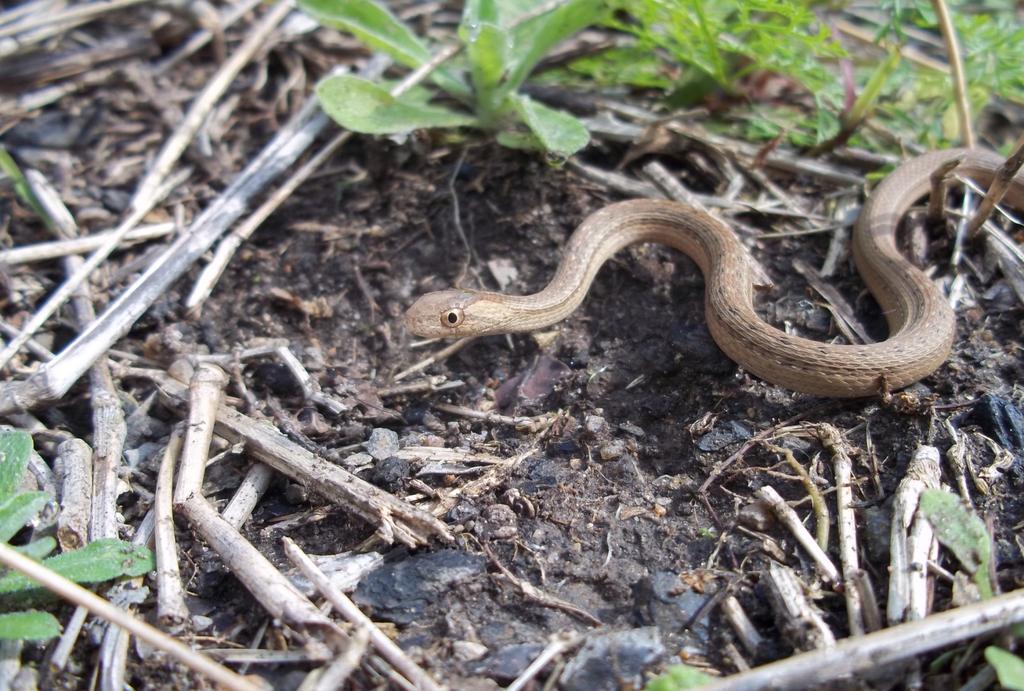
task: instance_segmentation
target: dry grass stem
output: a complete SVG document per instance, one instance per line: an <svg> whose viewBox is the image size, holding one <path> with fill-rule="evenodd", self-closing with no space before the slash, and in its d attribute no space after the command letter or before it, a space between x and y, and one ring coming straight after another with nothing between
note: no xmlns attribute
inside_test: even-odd
<svg viewBox="0 0 1024 691"><path fill-rule="evenodd" d="M287 438L276 429L221 405L217 411L216 433L234 443L244 443L248 454L335 502L347 507L369 523L378 527L378 534L389 544L396 539L410 546L425 544L433 537L451 540L447 526L430 515L317 456ZM174 379L155 371L133 371L153 380L172 406L180 408L185 402L186 388Z"/></svg>
<svg viewBox="0 0 1024 691"><path fill-rule="evenodd" d="M148 212L160 199L157 193L172 169L196 134L214 106L242 70L258 52L266 49L273 32L294 6L293 0L279 0L248 33L246 39L208 82L192 102L177 130L171 134L151 165L145 177L140 181L130 204L131 209L144 209Z"/></svg>
<svg viewBox="0 0 1024 691"><path fill-rule="evenodd" d="M12 265L45 261L73 254L84 254L94 250L108 240L113 231L104 231L86 236L22 246L0 251L0 262ZM167 236L175 230L176 224L169 222L140 226L133 229L125 235L123 244L119 245L117 249L125 249L133 244Z"/></svg>
<svg viewBox="0 0 1024 691"><path fill-rule="evenodd" d="M8 383L0 387L0 414L21 409L29 409L62 397L76 380L124 334L149 307L220 235L243 211L248 201L293 162L327 123L326 115L318 114L315 100L310 99L289 123L280 129L273 139L249 164L227 189L194 220L189 229L156 258L144 273L116 298L97 319L50 363L24 381ZM126 233L139 219L129 218L118 228ZM93 254L89 261L107 249L106 245ZM86 262L81 278L86 277ZM112 251L115 242L109 243Z"/></svg>
<svg viewBox="0 0 1024 691"><path fill-rule="evenodd" d="M128 232L137 226L148 211L135 209L127 217L87 259L58 287L24 324L18 337L12 339L0 353L0 368L4 367L25 343L79 288L92 273L119 245ZM98 353L78 374L78 376L99 357ZM18 407L30 407L20 403ZM178 180L170 181L177 185ZM68 382L68 389L72 382Z"/></svg>
<svg viewBox="0 0 1024 691"><path fill-rule="evenodd" d="M860 565L856 529L856 515L853 507L852 462L849 448L837 428L826 423L816 426L819 439L824 447L832 456L835 480L839 550L844 586L843 593L846 601L848 628L852 636L863 635L865 631L860 594L853 582L853 574L860 570Z"/></svg>
<svg viewBox="0 0 1024 691"><path fill-rule="evenodd" d="M963 160L962 156L947 161L935 169L931 176L931 188L928 200L928 206L927 217L930 223L937 224L944 218L946 197L950 175Z"/></svg>
<svg viewBox="0 0 1024 691"><path fill-rule="evenodd" d="M751 621L740 603L734 596L730 595L723 598L721 602L721 610L749 657L756 657L760 655L760 650L764 640Z"/></svg>
<svg viewBox="0 0 1024 691"><path fill-rule="evenodd" d="M394 381L400 381L433 365L444 361L476 340L471 337L456 340L426 358L423 359L396 374L393 378Z"/></svg>
<svg viewBox="0 0 1024 691"><path fill-rule="evenodd" d="M968 237L974 237L981 228L1005 195L1011 183L1024 163L1024 134L1021 134L1014 146L1014 150L999 170L988 189L981 203L968 223L967 232Z"/></svg>
<svg viewBox="0 0 1024 691"><path fill-rule="evenodd" d="M932 6L936 13L939 28L942 34L950 67L962 143L968 148L972 148L976 146L969 100L968 99L966 81L959 44L949 11L945 0L932 0Z"/></svg>
<svg viewBox="0 0 1024 691"><path fill-rule="evenodd" d="M892 508L893 514L890 539L890 563L887 611L888 623L894 624L911 619L911 613L918 612L922 602L926 601L926 582L927 572L925 567L930 549L931 536L913 532L920 494L926 489L938 487L940 476L940 458L938 450L931 446L921 446L916 449L905 474L895 494Z"/></svg>
<svg viewBox="0 0 1024 691"><path fill-rule="evenodd" d="M77 606L72 615L63 626L63 630L48 659L48 664L51 669L59 671L64 670L72 653L83 626L89 613L88 608Z"/></svg>
<svg viewBox="0 0 1024 691"><path fill-rule="evenodd" d="M898 49L903 58L920 66L944 74L951 74L951 69L949 65L930 56L926 53L916 48L905 46L893 46L890 42L883 41L877 44L883 50L894 48ZM839 19L833 23L835 29L863 43L872 45L876 44L876 33L870 29L861 27L845 19Z"/></svg>
<svg viewBox="0 0 1024 691"><path fill-rule="evenodd" d="M373 646L390 664L418 688L430 691L440 691L441 687L395 643L385 634L342 592L331 581L301 549L290 539L286 537L282 542L285 552L289 558L316 587L338 613L362 631L366 631Z"/></svg>
<svg viewBox="0 0 1024 691"><path fill-rule="evenodd" d="M828 649L834 646L836 642L834 635L824 619L821 611L807 595L807 588L790 568L774 561L769 561L767 573L767 589L772 607L782 633L789 643L798 650Z"/></svg>
<svg viewBox="0 0 1024 691"><path fill-rule="evenodd" d="M836 288L828 282L812 267L801 260L797 259L793 261L793 268L804 277L814 290L819 293L826 302L830 311L834 317L834 323L850 344L867 344L875 342L867 332L866 327L856 316L854 309Z"/></svg>
<svg viewBox="0 0 1024 691"><path fill-rule="evenodd" d="M1024 591L1018 591L930 616L922 620L903 624L865 635L840 641L833 648L800 654L758 667L745 673L730 676L700 688L707 691L750 691L767 688L789 688L824 685L852 674L869 672L887 665L912 659L919 655L964 641L979 638L1024 621Z"/></svg>
<svg viewBox="0 0 1024 691"><path fill-rule="evenodd" d="M93 471L92 466L92 449L83 441L73 438L61 443L58 447L54 465L61 489L59 494L61 510L57 520L57 537L62 549L67 550L79 549L89 543Z"/></svg>
<svg viewBox="0 0 1024 691"><path fill-rule="evenodd" d="M549 642L541 652L506 689L506 691L521 691L529 686L536 676L554 659L577 646L583 640L582 636L571 633L552 636Z"/></svg>
<svg viewBox="0 0 1024 691"><path fill-rule="evenodd" d="M240 529L248 519L262 497L269 487L274 475L273 469L262 463L254 463L250 467L242 481L236 489L230 501L221 513L222 518L235 528Z"/></svg>
<svg viewBox="0 0 1024 691"><path fill-rule="evenodd" d="M194 651L183 643L136 618L82 587L64 578L42 565L19 553L5 543L0 543L0 563L38 582L44 587L63 599L86 608L91 613L108 621L116 626L128 631L149 645L164 652L182 664L226 688L235 691L265 691L263 686L242 677Z"/></svg>
<svg viewBox="0 0 1024 691"><path fill-rule="evenodd" d="M218 555L224 564L272 617L277 618L290 627L308 633L318 632L343 641L346 636L276 568L266 557L220 516L214 508L201 496L193 494L183 503L175 507Z"/></svg>
<svg viewBox="0 0 1024 691"><path fill-rule="evenodd" d="M309 678L316 674L316 681L312 685L312 691L333 691L344 688L344 683L358 667L366 652L369 642L370 635L368 629L357 629L354 635L350 637L348 645L345 650L326 666L311 673Z"/></svg>
<svg viewBox="0 0 1024 691"><path fill-rule="evenodd" d="M782 457L788 465L796 474L809 497L815 514L816 540L817 545L824 551L828 549L830 528L830 518L827 504L807 470L796 458L791 449L773 444L766 444L768 449Z"/></svg>
<svg viewBox="0 0 1024 691"><path fill-rule="evenodd" d="M90 377L91 401L93 412L93 485L91 531L90 539L119 536L117 511L118 481L127 429L121 403L106 364L95 366Z"/></svg>
<svg viewBox="0 0 1024 691"><path fill-rule="evenodd" d="M157 598L157 618L164 627L174 630L189 621L189 611L185 601L178 561L178 553L172 512L174 468L182 448L183 434L180 425L173 430L162 456L157 478L153 508L155 515L154 538L154 551L156 563Z"/></svg>
<svg viewBox="0 0 1024 691"><path fill-rule="evenodd" d="M214 365L201 364L195 371L189 383L188 418L185 438L177 471L174 492L174 504L178 505L186 501L191 496L202 496L202 484L209 453L210 443L213 437L215 419L223 398L223 390L227 383L227 378L223 371Z"/></svg>
<svg viewBox="0 0 1024 691"><path fill-rule="evenodd" d="M755 492L756 496L768 505L781 523L787 528L797 541L811 557L823 579L832 584L840 584L841 580L837 569L800 520L796 513L771 486L766 485Z"/></svg>
<svg viewBox="0 0 1024 691"><path fill-rule="evenodd" d="M495 576L504 580L518 589L526 601L548 608L559 610L567 613L593 626L599 627L604 624L600 619L581 607L538 588L530 582L513 574L497 557L487 543L481 543L481 547L491 562L499 571Z"/></svg>
<svg viewBox="0 0 1024 691"><path fill-rule="evenodd" d="M152 66L151 73L155 76L163 74L205 46L212 40L218 45L215 49L218 63L223 61L223 34L225 30L233 25L240 19L261 5L260 0L242 0L224 7L212 28L202 28L197 31L184 43L161 61Z"/></svg>

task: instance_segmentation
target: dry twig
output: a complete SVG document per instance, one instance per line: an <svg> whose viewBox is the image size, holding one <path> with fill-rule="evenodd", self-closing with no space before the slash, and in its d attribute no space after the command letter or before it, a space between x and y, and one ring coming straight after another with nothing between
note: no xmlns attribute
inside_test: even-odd
<svg viewBox="0 0 1024 691"><path fill-rule="evenodd" d="M19 553L5 543L0 543L0 563L25 575L60 597L86 608L89 612L110 622L130 632L149 645L164 652L191 669L230 689L237 691L262 691L264 687L240 676L206 657L195 652L188 646L140 620L127 614L122 610L82 587L62 577L46 567Z"/></svg>
<svg viewBox="0 0 1024 691"><path fill-rule="evenodd" d="M430 691L440 691L441 687L398 646L385 634L342 592L333 583L299 547L287 537L282 540L285 551L289 558L316 587L320 592L342 616L367 634L371 643L384 658L418 688Z"/></svg>
<svg viewBox="0 0 1024 691"><path fill-rule="evenodd" d="M770 688L790 688L819 687L852 674L867 672L963 641L978 638L1024 621L1024 589L1011 593L862 636L841 641L831 648L798 655L752 669L748 672L730 676L702 687L703 691L752 691Z"/></svg>

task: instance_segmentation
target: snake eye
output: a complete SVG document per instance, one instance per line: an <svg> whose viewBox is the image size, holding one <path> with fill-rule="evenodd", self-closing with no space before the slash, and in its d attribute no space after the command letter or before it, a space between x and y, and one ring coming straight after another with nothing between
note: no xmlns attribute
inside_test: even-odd
<svg viewBox="0 0 1024 691"><path fill-rule="evenodd" d="M462 309L458 308L454 308L444 312L441 316L441 321L444 326L451 328L459 326L464 321L464 313Z"/></svg>

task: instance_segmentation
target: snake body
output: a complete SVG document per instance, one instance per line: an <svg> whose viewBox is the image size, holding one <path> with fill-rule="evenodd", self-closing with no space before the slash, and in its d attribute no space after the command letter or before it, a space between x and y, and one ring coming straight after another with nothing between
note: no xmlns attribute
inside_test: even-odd
<svg viewBox="0 0 1024 691"><path fill-rule="evenodd" d="M907 161L887 177L868 198L855 225L852 243L856 267L887 318L890 334L888 340L868 345L829 344L790 335L762 321L755 311L753 270L739 239L727 225L704 212L680 203L660 200L633 200L611 204L590 215L572 235L554 277L542 291L522 297L491 292L454 289L429 293L419 298L406 312L406 323L411 332L424 337L467 337L537 330L564 319L580 305L601 265L623 247L640 242L662 243L691 256L705 277L705 311L709 330L720 349L745 369L770 382L799 392L832 397L859 397L877 394L884 385L895 390L917 381L936 370L947 359L955 334L955 315L929 278L898 252L895 235L902 216L929 190L932 171L954 158L963 157L956 171L987 187L1003 159L986 151L954 149L928 153ZM1024 174L1016 176L1006 197L1013 206L1024 207Z"/></svg>

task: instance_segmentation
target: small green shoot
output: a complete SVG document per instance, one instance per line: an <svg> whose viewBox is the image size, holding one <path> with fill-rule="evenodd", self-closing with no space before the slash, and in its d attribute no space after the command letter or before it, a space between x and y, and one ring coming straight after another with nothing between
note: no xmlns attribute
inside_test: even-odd
<svg viewBox="0 0 1024 691"><path fill-rule="evenodd" d="M15 547L20 553L35 559L62 576L78 583L97 583L125 576L140 576L154 569L153 556L148 549L115 539L97 540L80 549L49 557L56 548L56 542L52 537L46 536ZM25 473L32 448L31 436L21 431L0 431L0 541L9 542L53 500L42 491L20 491L20 482ZM0 624L0 640L45 640L60 634L60 624L50 613L33 610L15 612L10 610L41 598L45 593L35 582L15 572L9 572L0 576Z"/></svg>
<svg viewBox="0 0 1024 691"><path fill-rule="evenodd" d="M1001 687L1010 691L1024 691L1024 660L1017 656L999 647L990 646L985 649L985 658L995 671Z"/></svg>
<svg viewBox="0 0 1024 691"><path fill-rule="evenodd" d="M978 588L982 598L987 599L993 596L992 584L989 579L990 547L989 536L983 521L963 505L958 497L943 490L931 489L922 493L919 509L931 525L939 542L952 552L966 571L971 574Z"/></svg>
<svg viewBox="0 0 1024 691"><path fill-rule="evenodd" d="M541 59L556 45L602 17L605 11L603 0L568 0L543 13L544 3L538 0L468 0L457 34L466 47L463 59L432 71L430 79L461 107L429 103L414 93L392 96L386 88L351 75L329 76L317 86L317 95L325 112L341 125L353 131L370 134L399 134L422 128L474 127L495 133L499 142L507 146L540 150L565 159L588 144L589 135L584 125L571 115L542 105L517 92ZM418 68L431 59L432 48L379 2L372 0L300 0L300 6L323 25L347 31L406 67Z"/></svg>
<svg viewBox="0 0 1024 691"><path fill-rule="evenodd" d="M644 691L681 691L688 689L697 688L715 681L717 679L692 667L680 664L669 667L665 673L655 678L645 686Z"/></svg>
<svg viewBox="0 0 1024 691"><path fill-rule="evenodd" d="M33 209L49 228L55 228L54 223L37 198L24 174L5 147L0 146L0 170L11 179L15 192L22 202Z"/></svg>

